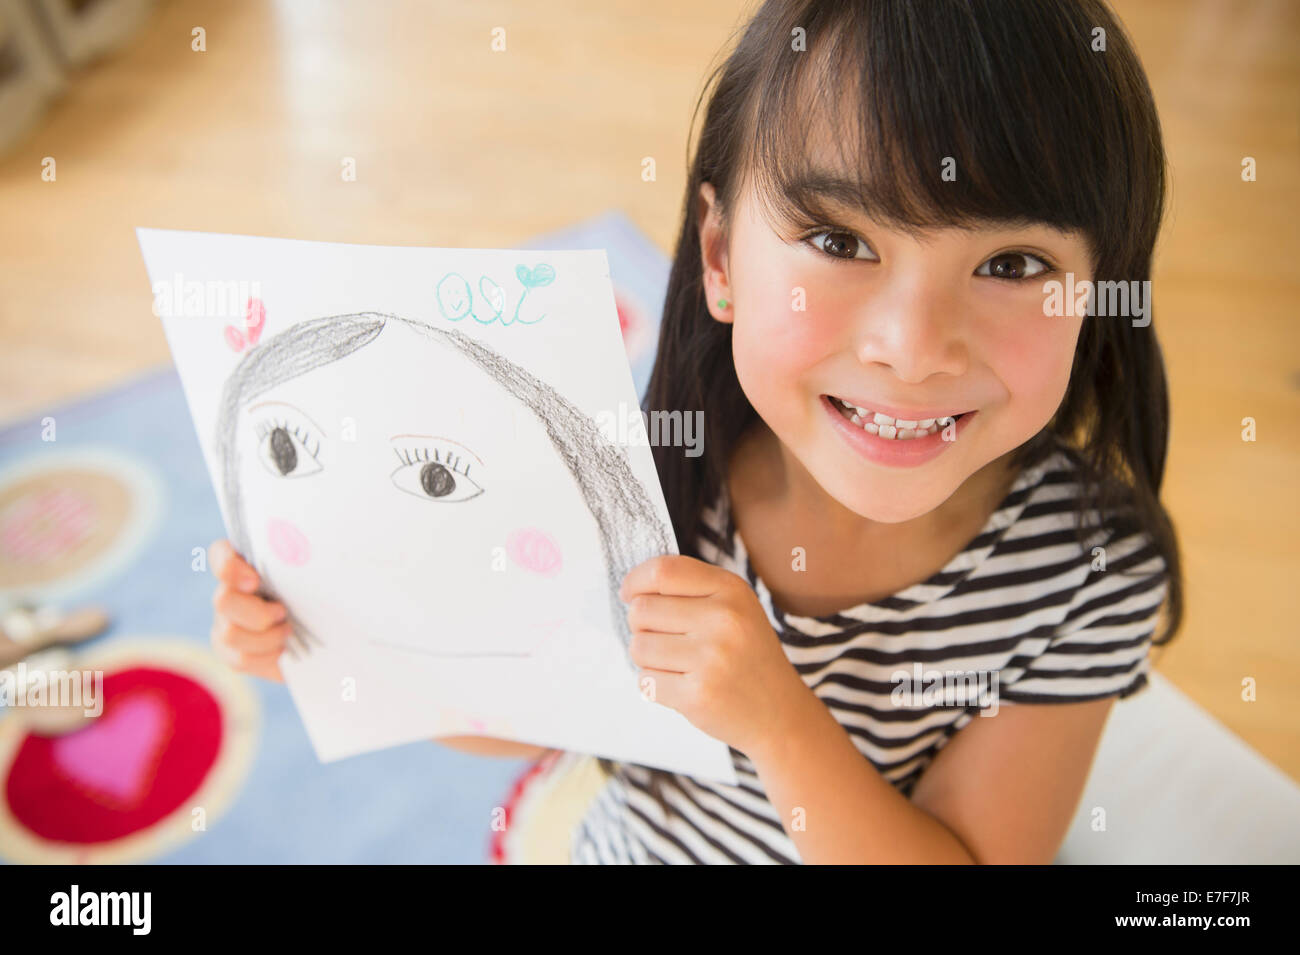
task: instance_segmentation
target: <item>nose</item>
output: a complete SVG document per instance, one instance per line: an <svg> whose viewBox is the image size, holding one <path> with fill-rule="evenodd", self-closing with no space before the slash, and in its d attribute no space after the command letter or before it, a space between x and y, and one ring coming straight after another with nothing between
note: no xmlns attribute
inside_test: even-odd
<svg viewBox="0 0 1300 955"><path fill-rule="evenodd" d="M935 374L961 376L967 369L969 359L966 324L961 306L952 292L932 277L898 275L866 303L857 326L855 348L859 361L866 365L888 366L899 380L909 383L920 383Z"/></svg>

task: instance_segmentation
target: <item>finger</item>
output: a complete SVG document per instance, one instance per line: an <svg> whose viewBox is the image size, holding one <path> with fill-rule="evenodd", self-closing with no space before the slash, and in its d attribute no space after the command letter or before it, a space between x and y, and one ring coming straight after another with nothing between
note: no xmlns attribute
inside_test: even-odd
<svg viewBox="0 0 1300 955"><path fill-rule="evenodd" d="M632 598L628 603L627 621L631 630L643 630L680 635L698 632L701 625L701 614L707 612L708 606L705 598L695 597L665 596L657 594L641 594Z"/></svg>
<svg viewBox="0 0 1300 955"><path fill-rule="evenodd" d="M686 682L688 678L686 674L668 672L650 668L638 669L638 688L643 698L648 701L677 709L686 702L688 689Z"/></svg>
<svg viewBox="0 0 1300 955"><path fill-rule="evenodd" d="M708 596L718 591L726 582L726 577L735 575L716 566L694 558L680 555L663 555L643 562L627 574L620 589L620 598L624 600L641 593L652 593L681 596Z"/></svg>
<svg viewBox="0 0 1300 955"><path fill-rule="evenodd" d="M252 594L241 593L232 589L225 583L219 585L214 593L213 606L217 614L238 626L255 631L263 631L287 618L287 611L282 603Z"/></svg>
<svg viewBox="0 0 1300 955"><path fill-rule="evenodd" d="M686 673L696 669L699 647L698 642L680 634L664 633L642 630L635 630L629 644L629 655L635 664L643 668L676 673Z"/></svg>
<svg viewBox="0 0 1300 955"><path fill-rule="evenodd" d="M211 543L209 550L214 576L218 579L245 593L254 593L260 585L260 578L256 571L235 551L228 540L222 539Z"/></svg>
<svg viewBox="0 0 1300 955"><path fill-rule="evenodd" d="M234 669L260 678L283 683L283 676L279 667L280 653L255 654L243 652L216 643L216 651L219 657Z"/></svg>
<svg viewBox="0 0 1300 955"><path fill-rule="evenodd" d="M270 681L283 683L284 679L279 664L280 653L253 658L244 669L248 674Z"/></svg>
<svg viewBox="0 0 1300 955"><path fill-rule="evenodd" d="M278 653L283 650L292 632L292 625L287 621L265 630L253 631L233 624L223 618L217 618L214 622L211 635L214 642L221 644L230 649L253 654Z"/></svg>

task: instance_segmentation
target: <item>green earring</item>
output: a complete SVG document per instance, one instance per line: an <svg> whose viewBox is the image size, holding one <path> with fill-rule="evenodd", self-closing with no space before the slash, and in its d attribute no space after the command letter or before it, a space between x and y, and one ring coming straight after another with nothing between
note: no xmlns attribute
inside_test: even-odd
<svg viewBox="0 0 1300 955"><path fill-rule="evenodd" d="M724 298L720 298L717 303L719 308L724 310L728 308L728 300Z"/></svg>

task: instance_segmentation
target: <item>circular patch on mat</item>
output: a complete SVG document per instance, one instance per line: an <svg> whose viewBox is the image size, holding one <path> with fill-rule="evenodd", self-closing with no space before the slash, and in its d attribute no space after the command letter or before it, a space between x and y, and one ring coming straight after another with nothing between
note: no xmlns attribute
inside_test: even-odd
<svg viewBox="0 0 1300 955"><path fill-rule="evenodd" d="M158 524L163 492L162 482L141 464L115 452L101 449L40 452L0 470L0 597L42 601L62 599L125 567Z"/></svg>
<svg viewBox="0 0 1300 955"><path fill-rule="evenodd" d="M49 736L26 730L18 708L0 724L0 854L10 861L30 863L116 863L151 859L206 831L231 802L251 764L260 717L255 697L243 679L206 650L187 641L116 641L75 661L76 668L102 671L102 713L85 727L66 734Z"/></svg>

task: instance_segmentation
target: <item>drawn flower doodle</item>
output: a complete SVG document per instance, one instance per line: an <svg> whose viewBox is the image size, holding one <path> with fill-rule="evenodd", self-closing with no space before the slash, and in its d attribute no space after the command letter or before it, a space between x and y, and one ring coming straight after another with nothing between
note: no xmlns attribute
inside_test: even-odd
<svg viewBox="0 0 1300 955"><path fill-rule="evenodd" d="M546 317L546 312L531 318L521 317L521 309L531 290L552 284L556 276L554 267L542 262L532 269L521 263L516 266L515 274L523 290L510 317L505 316L507 297L503 289L488 276L480 276L478 292L490 311L485 317L475 311L472 291L469 281L457 272L448 273L441 278L434 289L441 314L450 321L459 321L470 315L482 325L498 321L503 325L519 324L528 325L534 324Z"/></svg>

